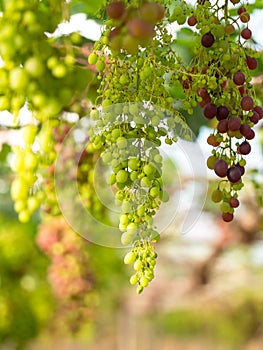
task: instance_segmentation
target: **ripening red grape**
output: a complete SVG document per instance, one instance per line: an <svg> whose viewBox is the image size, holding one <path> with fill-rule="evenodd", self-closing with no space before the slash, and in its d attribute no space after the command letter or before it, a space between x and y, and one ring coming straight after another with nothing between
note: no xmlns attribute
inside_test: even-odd
<svg viewBox="0 0 263 350"><path fill-rule="evenodd" d="M227 174L228 167L227 163L223 160L219 160L215 163L214 168L214 170L217 176L218 175L220 177L225 177Z"/></svg>
<svg viewBox="0 0 263 350"><path fill-rule="evenodd" d="M249 111L254 108L254 103L253 99L249 96L244 96L241 101L241 106L244 111Z"/></svg>
<svg viewBox="0 0 263 350"><path fill-rule="evenodd" d="M227 171L227 177L230 182L234 183L238 182L241 178L241 173L240 169L237 166L234 166L230 167Z"/></svg>
<svg viewBox="0 0 263 350"><path fill-rule="evenodd" d="M155 24L163 19L163 18L165 14L165 9L163 5L159 3L155 2L143 2L140 7L139 10L139 17L149 23Z"/></svg>
<svg viewBox="0 0 263 350"><path fill-rule="evenodd" d="M241 1L239 0L230 0L233 5L234 3L234 5L239 3Z"/></svg>
<svg viewBox="0 0 263 350"><path fill-rule="evenodd" d="M255 70L257 68L258 64L257 60L253 57L249 56L246 57L246 62L249 69L251 70Z"/></svg>
<svg viewBox="0 0 263 350"><path fill-rule="evenodd" d="M232 197L229 199L229 203L232 208L237 208L239 205L239 200L236 198L235 197Z"/></svg>
<svg viewBox="0 0 263 350"><path fill-rule="evenodd" d="M238 15L240 15L244 12L246 12L246 8L242 6L243 7L240 7L237 11Z"/></svg>
<svg viewBox="0 0 263 350"><path fill-rule="evenodd" d="M225 32L230 35L234 33L235 31L235 27L231 24L227 24L225 27Z"/></svg>
<svg viewBox="0 0 263 350"><path fill-rule="evenodd" d="M247 140L252 140L255 136L255 131L251 129L249 133L246 137Z"/></svg>
<svg viewBox="0 0 263 350"><path fill-rule="evenodd" d="M208 32L210 33L207 33L202 36L201 43L204 47L208 48L212 46L214 44L215 40L215 39L212 33Z"/></svg>
<svg viewBox="0 0 263 350"><path fill-rule="evenodd" d="M217 126L217 129L219 133L226 133L228 130L228 121L227 119L223 119L221 120L220 120Z"/></svg>
<svg viewBox="0 0 263 350"><path fill-rule="evenodd" d="M197 22L197 21L196 17L192 15L192 16L189 17L187 21L188 25L191 26L195 26Z"/></svg>
<svg viewBox="0 0 263 350"><path fill-rule="evenodd" d="M250 144L246 141L244 141L244 142L240 144L238 148L238 152L243 155L246 155L250 153L251 152L251 148Z"/></svg>
<svg viewBox="0 0 263 350"><path fill-rule="evenodd" d="M155 34L154 25L143 20L139 18L133 18L129 20L127 24L128 32L132 37L139 39L145 39L152 38Z"/></svg>
<svg viewBox="0 0 263 350"><path fill-rule="evenodd" d="M263 117L263 111L262 107L258 106L255 106L257 107L254 107L254 111L256 111L258 113L260 121Z"/></svg>
<svg viewBox="0 0 263 350"><path fill-rule="evenodd" d="M228 129L231 131L235 131L239 130L241 126L241 122L239 118L234 117L228 120Z"/></svg>
<svg viewBox="0 0 263 350"><path fill-rule="evenodd" d="M250 39L252 36L252 31L248 28L244 28L241 32L242 39L243 38L246 40Z"/></svg>
<svg viewBox="0 0 263 350"><path fill-rule="evenodd" d="M253 121L253 124L257 124L260 118L258 113L254 110L253 113L253 115L249 117L249 119L252 123Z"/></svg>
<svg viewBox="0 0 263 350"><path fill-rule="evenodd" d="M214 118L217 114L217 108L215 104L211 103L207 103L204 107L203 112L204 116L208 119L210 119Z"/></svg>
<svg viewBox="0 0 263 350"><path fill-rule="evenodd" d="M229 114L229 109L225 106L219 106L217 109L217 114L216 116L219 121L227 118Z"/></svg>
<svg viewBox="0 0 263 350"><path fill-rule="evenodd" d="M125 12L125 7L124 3L120 1L116 1L111 3L107 6L106 11L107 16L113 19L118 19L122 17Z"/></svg>
<svg viewBox="0 0 263 350"><path fill-rule="evenodd" d="M251 131L251 127L247 124L242 124L240 128L240 132L244 137L248 137L247 136L250 132Z"/></svg>
<svg viewBox="0 0 263 350"><path fill-rule="evenodd" d="M220 145L220 143L214 135L209 135L207 139L207 143L212 146L215 147L216 147Z"/></svg>
<svg viewBox="0 0 263 350"><path fill-rule="evenodd" d="M234 216L232 213L222 213L222 219L226 222L231 222L233 220Z"/></svg>
<svg viewBox="0 0 263 350"><path fill-rule="evenodd" d="M242 85L244 84L246 79L244 74L243 73L239 71L240 72L236 72L233 77L233 80L236 85Z"/></svg>
<svg viewBox="0 0 263 350"><path fill-rule="evenodd" d="M240 18L241 22L245 23L249 22L250 18L250 17L249 13L245 12L243 12L242 14L241 12Z"/></svg>

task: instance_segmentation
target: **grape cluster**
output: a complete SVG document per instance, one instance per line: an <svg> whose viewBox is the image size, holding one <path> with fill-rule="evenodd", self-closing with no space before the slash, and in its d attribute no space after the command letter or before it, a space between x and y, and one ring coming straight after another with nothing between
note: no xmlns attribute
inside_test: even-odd
<svg viewBox="0 0 263 350"><path fill-rule="evenodd" d="M169 144L176 141L177 133L185 126L182 120L169 113L164 113L161 109L148 104L126 103L128 104L117 104L101 109L91 109L90 118L95 121L95 125L90 132L91 141L87 150L101 150L101 160L112 169L107 181L114 191L116 205L120 207L119 228L122 233L121 239L122 245L132 245L132 252L137 251L143 270L138 275L144 278L144 269L153 270L154 264L148 264L149 256L153 257L154 248L152 244L159 240L159 234L155 228L153 218L163 202L167 201L169 197L163 186L162 175L162 166L163 160L159 148L163 140ZM137 292L141 292L151 279L141 285L139 277Z"/></svg>
<svg viewBox="0 0 263 350"><path fill-rule="evenodd" d="M230 17L228 13L227 1L223 8L216 4L206 1L196 5L188 19L188 24L197 28L196 39L201 44L196 49L196 57L193 63L188 69L188 73L184 73L182 84L190 105L195 106L197 102L203 110L203 116L209 120L216 120L216 129L207 139L208 144L214 147L212 154L207 161L208 168L212 169L218 177L223 178L212 195L213 202L219 202L223 220L228 222L233 219L234 209L239 206L238 192L243 186L242 179L245 169L246 162L244 158L251 150L249 140L253 139L255 135L253 128L263 116L263 109L256 105L255 95L251 82L251 71L257 68L257 62L254 52L248 45L252 35L251 30L247 27L250 17L246 8L242 6L237 9L237 18ZM244 22L245 28L241 27Z"/></svg>
<svg viewBox="0 0 263 350"><path fill-rule="evenodd" d="M87 99L86 88L94 76L93 72L78 65L77 55L82 54L76 43L76 36L57 38L48 35L54 32L58 25L62 20L68 6L66 2L61 0L49 1L22 0L16 1L3 1L3 11L0 21L0 50L3 63L0 69L0 110L8 110L14 115L14 124L20 126L19 114L22 107L26 106L32 113L32 122L22 129L23 146L14 148L15 157L14 168L17 175L13 182L11 192L19 218L22 222L26 222L44 199L44 192L39 190L39 185L41 169L45 168L54 162L56 157L52 135L53 128L61 122L63 111L76 111L76 104L78 107L77 112L81 114L85 106L81 101Z"/></svg>
<svg viewBox="0 0 263 350"><path fill-rule="evenodd" d="M142 240L135 244L131 251L126 254L124 258L124 264L133 264L134 272L135 272L130 278L130 285L137 285L137 292L138 294L142 293L143 289L148 286L149 282L151 282L154 277L154 273L153 270L156 263L157 254L154 250L153 246L147 241Z"/></svg>
<svg viewBox="0 0 263 350"><path fill-rule="evenodd" d="M67 318L72 324L68 324L68 326L76 328L76 321L79 326L81 320L87 321L92 316L92 310L94 306L89 298L94 292L94 276L90 266L90 260L87 251L86 243L74 232L68 227L65 221L62 217L56 217L48 220L39 226L38 232L36 240L39 247L50 259L50 263L48 271L48 279L58 302L58 306L64 315L64 322L67 323Z"/></svg>

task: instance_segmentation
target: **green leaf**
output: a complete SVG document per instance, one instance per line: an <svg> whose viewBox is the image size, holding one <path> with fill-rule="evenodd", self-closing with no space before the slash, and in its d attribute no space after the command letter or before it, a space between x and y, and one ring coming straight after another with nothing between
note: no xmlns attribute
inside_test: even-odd
<svg viewBox="0 0 263 350"><path fill-rule="evenodd" d="M70 4L70 11L71 15L79 13L83 13L93 15L95 15L101 7L104 1L102 0L89 0L85 1L71 1Z"/></svg>

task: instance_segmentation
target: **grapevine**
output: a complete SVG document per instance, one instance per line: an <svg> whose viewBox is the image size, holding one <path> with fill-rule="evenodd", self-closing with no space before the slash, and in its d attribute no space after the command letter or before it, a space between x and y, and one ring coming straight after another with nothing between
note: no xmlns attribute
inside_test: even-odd
<svg viewBox="0 0 263 350"><path fill-rule="evenodd" d="M57 38L52 34L60 22L70 19L70 4L66 1L13 0L4 2L1 24L0 49L3 65L0 69L0 110L9 110L14 116L14 123L20 126L19 113L25 104L32 113L32 123L23 127L23 145L14 148L15 158L13 167L17 175L12 184L11 192L20 221L26 222L40 205L44 211L52 215L61 215L55 194L56 186L63 186L63 177L68 176L72 182L76 182L85 207L98 221L111 224L108 209L96 197L94 169L100 158L110 170L107 181L114 194L114 200L120 211L118 226L121 232L121 243L130 249L124 259L125 264L133 264L134 272L130 280L140 294L153 278L157 255L154 245L160 238L153 218L168 197L162 179L163 161L160 150L163 143L171 145L181 138L192 141L193 137L183 116L187 114L194 118L197 108L201 108L204 118L214 125L214 130L206 141L213 148L212 153L206 164L219 178L217 187L212 194L212 201L219 203L223 221L233 221L235 209L239 207L239 193L242 188L247 156L252 152L250 142L255 136L254 126L263 118L263 109L258 104L252 82L252 76L258 65L256 48L253 43L253 34L249 26L250 20L249 5L238 0L198 0L194 6L182 0L153 2L139 1L107 1L96 14L103 22L102 34L89 54L83 57L82 38L74 35ZM192 28L193 56L191 61L185 62L177 48L171 27L174 23ZM86 113L90 127L86 139L87 146L83 149L74 149L63 141L73 125L83 120ZM96 99L91 103L89 92L93 83L97 84ZM56 163L58 153L65 161L61 170ZM69 122L71 112L77 113L76 121ZM182 91L181 98L174 98L174 90ZM59 182L53 181L56 170L60 173Z"/></svg>

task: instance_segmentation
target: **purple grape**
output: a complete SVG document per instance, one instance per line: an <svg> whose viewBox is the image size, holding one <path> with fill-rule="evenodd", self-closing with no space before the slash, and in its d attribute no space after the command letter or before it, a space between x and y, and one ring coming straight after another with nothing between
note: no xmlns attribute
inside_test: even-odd
<svg viewBox="0 0 263 350"><path fill-rule="evenodd" d="M229 114L229 109L225 106L219 106L217 109L217 118L219 121L227 118Z"/></svg>
<svg viewBox="0 0 263 350"><path fill-rule="evenodd" d="M230 182L234 183L238 182L241 178L241 172L239 168L240 167L234 166L230 167L227 171L227 177Z"/></svg>
<svg viewBox="0 0 263 350"><path fill-rule="evenodd" d="M201 43L204 47L208 48L212 46L214 44L215 40L215 39L212 33L208 32L210 33L207 33L202 36Z"/></svg>
<svg viewBox="0 0 263 350"><path fill-rule="evenodd" d="M214 170L217 176L218 175L220 177L225 177L227 174L228 167L227 163L223 160L220 160L216 161L216 162L214 166Z"/></svg>
<svg viewBox="0 0 263 350"><path fill-rule="evenodd" d="M217 113L217 108L215 104L211 103L207 103L204 107L203 112L204 116L208 119L211 119L215 117Z"/></svg>
<svg viewBox="0 0 263 350"><path fill-rule="evenodd" d="M226 133L228 129L228 120L224 119L222 120L221 120L218 122L217 129L219 133Z"/></svg>
<svg viewBox="0 0 263 350"><path fill-rule="evenodd" d="M246 155L250 153L251 152L251 148L250 144L246 141L244 141L244 142L240 144L238 148L238 152L243 155Z"/></svg>
<svg viewBox="0 0 263 350"><path fill-rule="evenodd" d="M232 131L236 131L240 129L241 125L241 122L239 118L232 117L234 118L229 119L228 124L228 129Z"/></svg>

